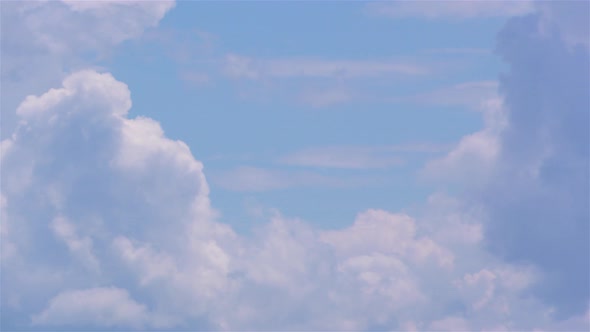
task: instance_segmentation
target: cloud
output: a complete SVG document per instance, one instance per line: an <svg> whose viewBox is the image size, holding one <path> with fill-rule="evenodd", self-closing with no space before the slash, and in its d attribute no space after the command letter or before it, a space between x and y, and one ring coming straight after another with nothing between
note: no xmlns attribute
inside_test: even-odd
<svg viewBox="0 0 590 332"><path fill-rule="evenodd" d="M337 77L344 78L375 77L389 75L422 75L428 72L428 68L413 64L394 61L373 61L351 60L329 60L310 58L261 59L256 59L234 54L228 54L225 59L224 70L225 74L230 77L236 79L248 79L255 80L263 78L288 79L289 78L330 78Z"/></svg>
<svg viewBox="0 0 590 332"><path fill-rule="evenodd" d="M174 7L174 1L55 1L21 2L14 1L2 3L1 17L3 34L1 42L2 62L1 74L2 84L2 130L4 139L14 130L17 120L13 112L23 98L31 93L39 94L56 85L69 73L87 67L97 59L103 59L112 53L114 47L125 41L139 37L145 30L156 26L166 13Z"/></svg>
<svg viewBox="0 0 590 332"><path fill-rule="evenodd" d="M303 92L300 97L303 102L317 108L331 106L344 103L350 101L354 96L354 94L349 92L342 89L329 89L331 90L315 91L310 90Z"/></svg>
<svg viewBox="0 0 590 332"><path fill-rule="evenodd" d="M481 195L490 213L490 222L486 225L491 249L509 260L525 260L533 262L546 271L546 279L537 291L546 301L555 305L559 314L565 315L587 311L590 294L590 250L588 238L590 214L589 200L590 103L589 51L583 47L570 48L557 30L549 33L539 30L540 16L529 16L510 20L498 36L498 52L510 66L510 71L501 77L500 86L508 113L508 127L499 138L503 150L498 156L498 165L491 177L491 184Z"/></svg>
<svg viewBox="0 0 590 332"><path fill-rule="evenodd" d="M443 151L447 150L445 146L434 144L412 144L410 145L384 146L334 146L314 147L301 150L283 156L278 159L279 163L288 165L297 166L322 168L361 169L384 168L389 168L402 165L409 153L430 153Z"/></svg>
<svg viewBox="0 0 590 332"><path fill-rule="evenodd" d="M331 147L333 148L312 148L294 153L281 158L280 162L284 164L313 167L330 168L356 169L379 168L388 168L394 166L398 166L404 162L398 155L379 155L378 149L364 148Z"/></svg>
<svg viewBox="0 0 590 332"><path fill-rule="evenodd" d="M531 13L534 9L534 5L532 1L486 1L480 0L478 1L429 2L415 1L394 1L379 3L381 2L372 3L367 6L367 11L369 14L394 18L401 18L414 17L432 19L462 19L494 17L506 17L526 14Z"/></svg>
<svg viewBox="0 0 590 332"><path fill-rule="evenodd" d="M421 176L426 179L448 182L460 182L467 183L471 185L486 185L490 174L497 165L497 159L500 154L502 149L501 140L501 136L507 125L506 112L500 99L490 99L487 104L482 104L485 127L480 131L463 137L455 147L445 156L441 158L429 161L420 172Z"/></svg>
<svg viewBox="0 0 590 332"><path fill-rule="evenodd" d="M52 298L47 309L37 315L33 316L32 321L34 325L47 326L101 326L109 328L127 328L140 329L153 324L160 327L166 321L158 322L158 318L152 317L144 305L139 304L132 299L126 290L112 287L107 288L95 288L80 290L65 291Z"/></svg>
<svg viewBox="0 0 590 332"><path fill-rule="evenodd" d="M562 2L538 1L534 4L541 15L540 27L541 33L548 33L557 28L563 40L568 46L573 47L577 45L582 45L587 48L590 47L590 29L588 29L590 22L589 14L590 10L590 3L583 1L566 1Z"/></svg>
<svg viewBox="0 0 590 332"><path fill-rule="evenodd" d="M495 81L475 81L457 84L437 89L427 92L405 97L396 98L397 101L406 102L435 106L461 106L473 110L481 111L490 107L490 103L494 103L498 98L498 83Z"/></svg>
<svg viewBox="0 0 590 332"><path fill-rule="evenodd" d="M250 191L257 192L288 189L289 188L326 186L335 188L360 186L378 183L378 179L362 177L347 177L347 178L310 171L286 170L265 168L246 166L241 166L230 170L218 172L211 175L213 182L218 186L227 190L236 191Z"/></svg>
<svg viewBox="0 0 590 332"><path fill-rule="evenodd" d="M251 235L239 235L220 221L209 203L208 188L201 166L184 143L167 139L158 123L145 117L127 118L131 102L128 87L104 72L84 71L67 76L61 87L26 99L17 110L22 121L12 137L2 143L2 201L2 245L11 244L13 253L2 257L2 327L6 329L23 328L98 328L254 330L398 329L403 326L424 329L458 322L458 315L473 328L491 328L501 323L518 330L554 322L549 318L538 319L546 307L520 296L535 283L536 272L518 264L506 264L486 254L477 233L480 223L470 219L459 204L445 204L453 201L440 197L432 201L449 209L420 220L405 214L372 209L359 213L351 226L333 230L316 229L306 222L273 213L268 223L252 230ZM473 234L468 241L448 234ZM101 269L88 269L88 261L95 261Z"/></svg>
<svg viewBox="0 0 590 332"><path fill-rule="evenodd" d="M497 52L509 66L509 70L500 77L499 88L501 107L484 112L486 127L481 131L464 137L446 157L430 162L425 169L426 175L464 183L469 195L468 200L478 202L486 212L484 227L487 246L495 254L510 262L530 262L540 269L542 277L532 293L554 307L554 314L560 318L584 314L588 309L590 294L589 200L590 102L589 51L585 44L573 42L578 34L571 35L571 26L563 12L578 8L583 14L575 14L575 25L590 21L586 3L556 5L542 5L539 13L509 20L498 36Z"/></svg>
<svg viewBox="0 0 590 332"><path fill-rule="evenodd" d="M88 237L81 237L77 235L73 225L64 218L58 216L51 222L50 226L55 235L59 238L64 241L71 253L81 259L84 265L91 269L95 270L99 268L99 264L93 252L92 245L92 240Z"/></svg>

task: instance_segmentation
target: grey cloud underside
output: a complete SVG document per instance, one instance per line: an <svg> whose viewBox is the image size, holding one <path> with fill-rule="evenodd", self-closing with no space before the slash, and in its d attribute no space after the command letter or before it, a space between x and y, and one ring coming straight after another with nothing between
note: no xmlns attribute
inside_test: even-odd
<svg viewBox="0 0 590 332"><path fill-rule="evenodd" d="M490 214L486 229L487 239L490 249L510 261L532 262L546 272L544 279L535 292L554 306L562 316L587 310L590 297L590 228L589 162L590 138L590 70L588 49L581 45L573 48L567 44L553 25L544 37L539 35L540 15L511 19L499 35L497 51L510 66L510 71L501 77L500 86L508 113L509 126L500 137L501 151L495 172L491 176L490 184L480 195Z"/></svg>

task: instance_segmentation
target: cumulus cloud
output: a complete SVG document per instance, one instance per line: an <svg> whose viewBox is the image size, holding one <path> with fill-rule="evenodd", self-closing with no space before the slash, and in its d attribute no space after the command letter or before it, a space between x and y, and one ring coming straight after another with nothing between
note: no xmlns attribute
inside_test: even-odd
<svg viewBox="0 0 590 332"><path fill-rule="evenodd" d="M39 1L35 2L10 1L2 3L1 17L2 35L1 41L2 63L1 73L2 85L2 138L6 138L14 129L17 120L13 111L24 97L32 93L39 94L58 84L70 72L89 66L91 62L104 57L111 53L114 46L138 37L147 29L155 27L168 11L174 7L174 1Z"/></svg>
<svg viewBox="0 0 590 332"><path fill-rule="evenodd" d="M554 305L560 314L580 313L587 310L590 297L589 234L590 206L589 182L590 120L590 56L587 47L569 47L559 31L540 31L541 16L529 16L510 20L498 36L498 52L510 66L510 71L501 77L500 86L508 113L508 126L499 139L503 150L497 157L498 166L491 176L491 184L481 195L490 212L490 221L487 227L490 245L493 250L509 260L525 260L533 262L546 271L545 283L537 293ZM588 11L586 11L586 23L590 22Z"/></svg>
<svg viewBox="0 0 590 332"><path fill-rule="evenodd" d="M538 319L547 308L520 295L534 285L537 273L528 266L502 263L482 250L479 221L468 218L459 206L419 221L412 216L373 209L359 213L351 226L337 230L320 230L303 221L273 213L268 223L252 231L250 236L236 234L230 227L218 221L218 215L210 205L202 164L195 159L186 144L168 139L155 119L126 117L132 103L127 86L106 73L83 71L68 76L60 87L24 100L17 112L22 121L13 135L2 143L2 223L2 246L10 244L12 254L2 257L2 327L8 329L23 328L208 329L293 330L435 328L493 328L502 324L516 330L552 323L551 317ZM453 229L472 236L467 240L449 236ZM439 196L433 202L447 207L450 200Z"/></svg>
<svg viewBox="0 0 590 332"><path fill-rule="evenodd" d="M156 317L151 317L145 306L137 303L131 298L126 290L112 287L108 288L94 288L81 290L65 291L54 297L44 311L32 317L33 324L43 326L101 326L109 328L144 328L154 323L158 324Z"/></svg>
<svg viewBox="0 0 590 332"><path fill-rule="evenodd" d="M429 163L423 172L428 176L462 181L468 189L469 200L479 202L487 214L485 226L485 240L490 250L510 262L529 262L540 268L542 277L532 293L554 307L554 313L559 317L581 315L588 310L590 295L590 243L589 239L590 201L589 187L590 115L590 55L587 45L587 36L590 17L587 2L540 3L538 13L511 19L499 34L497 52L509 66L509 70L501 76L499 83L501 102L484 113L486 125L482 131L463 137L455 149L443 158ZM570 22L568 12L578 10Z"/></svg>
<svg viewBox="0 0 590 332"><path fill-rule="evenodd" d="M489 179L489 174L493 171L502 148L500 137L507 125L506 112L503 106L500 98L486 100L482 102L484 121L485 127L481 130L475 133L463 137L460 141L448 154L441 158L432 160L428 162L420 173L421 176L427 179L448 182L459 182L466 183L470 185L485 185Z"/></svg>

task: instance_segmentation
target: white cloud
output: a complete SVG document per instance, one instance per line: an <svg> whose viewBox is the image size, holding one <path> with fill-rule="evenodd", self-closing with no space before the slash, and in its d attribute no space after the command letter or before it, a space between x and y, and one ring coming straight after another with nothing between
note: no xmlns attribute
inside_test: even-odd
<svg viewBox="0 0 590 332"><path fill-rule="evenodd" d="M409 144L401 145L381 146L332 146L312 147L290 153L279 158L278 162L282 164L297 166L325 168L360 169L383 168L389 168L402 165L407 157L409 153L429 153L446 151L447 147L437 144Z"/></svg>
<svg viewBox="0 0 590 332"><path fill-rule="evenodd" d="M355 95L343 89L330 89L321 91L311 90L303 92L300 97L303 102L312 106L318 108L340 104L351 100Z"/></svg>
<svg viewBox="0 0 590 332"><path fill-rule="evenodd" d="M174 7L174 1L38 1L34 2L13 1L2 3L1 19L3 31L11 31L3 34L1 43L2 57L1 77L2 81L2 139L15 129L17 119L13 111L24 97L32 93L39 94L56 85L69 73L81 68L90 67L92 61L109 55L115 46L125 41L139 37L145 30L156 26L168 11Z"/></svg>
<svg viewBox="0 0 590 332"><path fill-rule="evenodd" d="M463 19L489 17L506 17L526 14L533 12L534 8L533 2L528 0L518 1L495 1L478 0L474 1L411 1L398 1L380 2L372 3L367 6L367 12L370 14L394 18L399 18L414 17L432 19Z"/></svg>
<svg viewBox="0 0 590 332"><path fill-rule="evenodd" d="M432 322L429 326L429 330L438 331L468 331L473 330L469 326L468 322L464 318L460 317L448 317L443 319Z"/></svg>
<svg viewBox="0 0 590 332"><path fill-rule="evenodd" d="M414 64L405 62L395 61L341 60L330 60L310 58L261 59L256 59L234 54L228 54L225 59L224 70L227 76L238 79L284 78L346 78L373 77L391 75L422 75L428 72L427 68Z"/></svg>
<svg viewBox="0 0 590 332"><path fill-rule="evenodd" d="M431 179L455 182L459 182L463 181L472 185L485 185L490 174L496 166L497 160L501 152L501 145L500 136L507 125L506 112L503 108L501 99L492 99L482 106L486 107L483 112L485 123L485 128L475 133L463 137L456 146L447 155L442 158L433 160L427 163L423 170L421 170L421 176Z"/></svg>
<svg viewBox="0 0 590 332"><path fill-rule="evenodd" d="M2 243L10 242L15 253L3 261L2 327L9 329L17 318L35 328L143 328L253 330L397 329L401 326L455 328L465 321L472 328L489 328L504 324L519 330L551 323L552 317L536 318L548 308L519 296L531 286L531 279L519 265L507 265L487 255L478 236L468 241L446 236L441 230L456 227L466 234L478 233L464 230L474 222L455 219L464 215L459 211L446 211L444 216L430 221L374 209L360 213L351 226L338 230L320 230L302 221L273 215L270 222L246 236L236 234L229 226L216 221L216 212L209 207L208 189L201 166L184 143L167 139L156 120L126 117L131 103L127 86L108 75L84 70L65 79L62 87L25 101L19 111L22 120L1 160L4 178L28 166L30 177L18 186L2 184L3 212L10 223L9 232L2 232ZM101 269L89 271L81 258L95 257ZM458 319L454 303L473 310ZM469 287L484 284L483 294ZM46 234L53 228L60 242ZM69 254L63 241L79 256Z"/></svg>
<svg viewBox="0 0 590 332"><path fill-rule="evenodd" d="M327 232L322 235L322 239L333 246L340 255L347 256L354 254L370 254L374 253L393 254L413 262L420 262L432 257L442 267L451 267L453 263L453 255L442 248L428 238L416 238L416 224L408 215L396 215L380 210L369 210L358 215L354 224L349 228L345 230ZM366 239L372 239L368 243Z"/></svg>
<svg viewBox="0 0 590 332"><path fill-rule="evenodd" d="M94 326L141 329L147 327L164 327L158 318L152 316L145 306L134 301L124 289L111 287L107 288L95 288L79 290L64 291L53 298L46 309L32 318L33 324L43 326Z"/></svg>
<svg viewBox="0 0 590 332"><path fill-rule="evenodd" d="M427 105L440 106L462 106L475 111L483 111L489 108L489 104L495 102L498 98L498 83L495 81L476 81L457 84L410 96L397 98L396 101L409 102Z"/></svg>
<svg viewBox="0 0 590 332"><path fill-rule="evenodd" d="M212 181L218 186L227 190L238 191L248 191L257 192L306 187L332 187L336 188L362 186L377 184L379 183L378 178L363 176L350 176L344 177L319 173L311 171L287 170L271 168L265 168L246 166L242 166L229 170L217 172L211 175Z"/></svg>
<svg viewBox="0 0 590 332"><path fill-rule="evenodd" d="M534 3L542 16L539 26L541 33L546 34L550 34L552 29L558 28L564 41L571 47L578 45L586 46L587 50L590 46L590 29L587 28L590 24L590 3L586 1L563 1L559 2L547 1L538 1Z"/></svg>
<svg viewBox="0 0 590 332"><path fill-rule="evenodd" d="M57 216L52 222L50 226L55 235L64 241L71 253L79 258L89 268L95 270L99 270L99 264L93 252L92 241L89 237L80 237L76 232L74 225L61 216Z"/></svg>
<svg viewBox="0 0 590 332"><path fill-rule="evenodd" d="M394 166L398 166L403 163L403 159L397 154L393 153L384 153L377 148L365 147L319 147L317 148L310 148L300 151L295 152L280 158L279 162L284 164L302 166L329 168L359 169L376 168L388 168Z"/></svg>

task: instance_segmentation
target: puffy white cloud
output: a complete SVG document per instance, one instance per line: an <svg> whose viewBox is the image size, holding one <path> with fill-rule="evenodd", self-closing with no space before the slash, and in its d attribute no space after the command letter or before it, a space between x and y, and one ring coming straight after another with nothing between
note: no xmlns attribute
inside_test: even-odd
<svg viewBox="0 0 590 332"><path fill-rule="evenodd" d="M469 183L471 185L486 185L489 174L495 167L497 159L501 152L502 146L500 140L500 136L506 127L507 123L505 111L502 106L502 101L499 99L491 99L486 102L482 103L485 108L483 112L485 124L485 128L478 132L463 137L454 149L442 158L433 160L427 163L421 173L424 178L456 182L460 181Z"/></svg>
<svg viewBox="0 0 590 332"><path fill-rule="evenodd" d="M31 318L34 325L49 326L101 326L109 328L129 328L140 329L154 325L158 327L166 327L166 321L161 318L151 316L146 307L134 301L124 289L111 287L107 288L95 288L80 290L65 291L52 298L47 309Z"/></svg>
<svg viewBox="0 0 590 332"><path fill-rule="evenodd" d="M472 328L493 328L502 324L518 330L551 323L550 317L541 322L533 318L548 309L519 296L533 284L536 274L518 265L507 265L484 253L477 222L468 219L459 204L434 220L428 216L420 222L406 214L396 214L374 209L360 213L350 227L338 230L319 230L302 221L273 215L270 222L246 236L236 234L230 227L217 221L217 213L211 208L203 168L184 143L167 139L157 121L140 117L131 119L126 116L131 103L128 87L108 74L82 70L66 78L62 86L39 96L28 97L17 111L22 121L10 139L3 142L2 171L2 193L2 243L10 243L12 254L2 258L2 328L48 328L229 329L317 330L338 329L458 328L463 323ZM455 230L471 237L466 240L447 235ZM432 203L444 205L445 198L437 197Z"/></svg>
<svg viewBox="0 0 590 332"><path fill-rule="evenodd" d="M15 128L17 120L13 111L23 98L31 93L39 94L56 85L69 73L84 67L89 67L95 59L107 57L115 46L125 41L139 37L145 30L156 26L168 11L174 7L174 1L39 1L33 2L11 1L2 3L1 19L2 29L1 49L2 55L1 77L2 81L2 138L6 138Z"/></svg>
<svg viewBox="0 0 590 332"><path fill-rule="evenodd" d="M57 237L64 241L71 253L79 258L89 268L94 270L99 269L99 264L93 252L92 245L92 240L88 237L81 237L77 234L73 225L64 218L59 216L54 218L50 226L50 227Z"/></svg>

